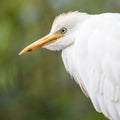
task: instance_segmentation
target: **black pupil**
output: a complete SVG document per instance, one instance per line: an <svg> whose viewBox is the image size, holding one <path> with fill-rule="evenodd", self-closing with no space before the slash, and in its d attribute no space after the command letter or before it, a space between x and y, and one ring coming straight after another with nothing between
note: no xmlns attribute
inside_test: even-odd
<svg viewBox="0 0 120 120"><path fill-rule="evenodd" d="M65 29L62 29L62 33L66 32L65 31Z"/></svg>
<svg viewBox="0 0 120 120"><path fill-rule="evenodd" d="M62 28L61 31L61 33L64 33L62 34L66 33L66 28Z"/></svg>

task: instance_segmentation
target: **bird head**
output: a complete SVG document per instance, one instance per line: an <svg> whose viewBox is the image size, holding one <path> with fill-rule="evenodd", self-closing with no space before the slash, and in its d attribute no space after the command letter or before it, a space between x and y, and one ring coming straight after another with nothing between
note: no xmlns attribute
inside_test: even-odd
<svg viewBox="0 0 120 120"><path fill-rule="evenodd" d="M76 34L78 30L77 27L78 29L79 24L81 24L85 19L87 15L86 13L81 13L76 11L74 12L70 12L66 14L64 14L64 13L56 17L53 23L50 33L44 37L34 42L22 50L19 54L19 55L24 54L31 51L41 47L46 48L50 50L54 50L54 51L58 50L62 50L72 45L73 44L74 44Z"/></svg>

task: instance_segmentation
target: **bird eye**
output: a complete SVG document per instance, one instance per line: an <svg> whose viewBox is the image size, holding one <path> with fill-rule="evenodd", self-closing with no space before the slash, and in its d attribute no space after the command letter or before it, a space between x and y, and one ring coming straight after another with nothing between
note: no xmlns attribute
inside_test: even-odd
<svg viewBox="0 0 120 120"><path fill-rule="evenodd" d="M60 29L60 31L63 35L64 34L67 32L67 28L64 27Z"/></svg>

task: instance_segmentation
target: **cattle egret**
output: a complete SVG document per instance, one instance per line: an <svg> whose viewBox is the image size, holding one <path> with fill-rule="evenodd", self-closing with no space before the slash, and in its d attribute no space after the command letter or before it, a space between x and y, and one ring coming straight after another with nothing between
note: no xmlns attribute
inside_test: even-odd
<svg viewBox="0 0 120 120"><path fill-rule="evenodd" d="M75 80L80 86L82 90L91 100L95 108L98 112L102 112L105 116L111 120L120 120L120 13L107 13L91 15L86 13L82 13L75 11L76 12L71 12L64 14L62 14L55 18L50 33L46 36L38 40L22 50L19 54L20 55L41 47L56 51L62 50L62 58L66 69Z"/></svg>

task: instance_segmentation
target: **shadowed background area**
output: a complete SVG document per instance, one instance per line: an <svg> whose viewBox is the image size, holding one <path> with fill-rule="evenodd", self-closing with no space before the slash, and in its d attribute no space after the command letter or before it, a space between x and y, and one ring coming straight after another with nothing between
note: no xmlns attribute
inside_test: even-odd
<svg viewBox="0 0 120 120"><path fill-rule="evenodd" d="M120 0L15 0L0 0L0 63L0 120L107 120L102 114L98 114L94 109L89 99L84 96L79 87L71 77L68 74L65 70L61 57L61 52L54 52L43 49L40 49L27 54L26 55L18 56L18 54L25 46L47 34L50 30L53 21L56 15L65 12L77 10L94 14L104 12L120 12Z"/></svg>

